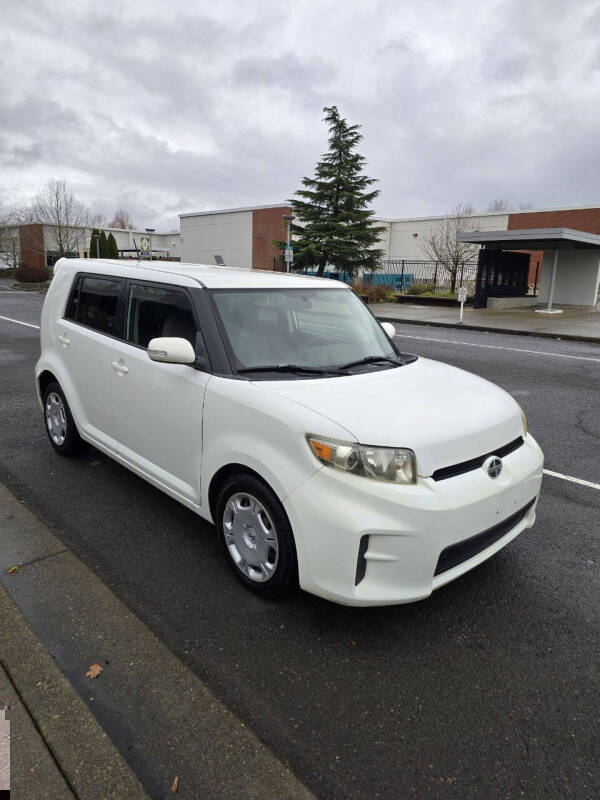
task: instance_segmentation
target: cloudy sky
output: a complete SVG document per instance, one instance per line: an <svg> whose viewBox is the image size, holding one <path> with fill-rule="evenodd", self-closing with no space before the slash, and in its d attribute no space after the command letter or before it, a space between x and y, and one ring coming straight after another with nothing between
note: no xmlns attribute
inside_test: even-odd
<svg viewBox="0 0 600 800"><path fill-rule="evenodd" d="M119 204L129 210L138 226L177 227L178 212L276 202L288 199L327 146L321 108L335 103L350 121L362 124L369 174L380 179L376 212L388 218L443 213L461 200L483 210L492 198L548 206L600 203L600 0L418 0L297 0L293 4L260 0L139 0L91 2L84 0L3 0L0 33L0 206L23 204L51 177L64 178L93 211L110 215Z"/></svg>

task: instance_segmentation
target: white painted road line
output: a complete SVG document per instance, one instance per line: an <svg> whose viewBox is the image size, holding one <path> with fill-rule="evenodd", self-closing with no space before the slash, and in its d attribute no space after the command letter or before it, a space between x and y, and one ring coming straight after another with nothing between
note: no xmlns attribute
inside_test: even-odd
<svg viewBox="0 0 600 800"><path fill-rule="evenodd" d="M561 358L590 361L600 363L600 358L589 357L554 353L549 352L503 346L483 344L470 342L451 340L429 337L423 337L414 335L402 334L395 334L399 338L404 338L448 344L470 346L482 348L502 350L533 354L543 356L549 356Z"/></svg>
<svg viewBox="0 0 600 800"><path fill-rule="evenodd" d="M544 468L543 473L548 476L561 479L594 489L600 490L600 484L569 476L549 470L545 469Z"/></svg>
<svg viewBox="0 0 600 800"><path fill-rule="evenodd" d="M39 330L40 326L11 318L3 316L0 316L0 320L3 320L11 322L32 328Z"/></svg>

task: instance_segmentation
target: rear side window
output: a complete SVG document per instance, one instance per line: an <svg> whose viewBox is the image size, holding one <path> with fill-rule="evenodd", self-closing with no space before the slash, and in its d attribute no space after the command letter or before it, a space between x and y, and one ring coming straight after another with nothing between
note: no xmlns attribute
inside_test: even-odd
<svg viewBox="0 0 600 800"><path fill-rule="evenodd" d="M131 284L126 306L125 338L129 342L146 348L151 339L159 337L177 337L186 338L195 348L197 328L190 299L185 291L171 287L159 287L155 285Z"/></svg>
<svg viewBox="0 0 600 800"><path fill-rule="evenodd" d="M79 281L69 302L66 315L67 318L103 333L115 335L116 322L118 303L122 285L122 281L118 279L89 277L83 276Z"/></svg>

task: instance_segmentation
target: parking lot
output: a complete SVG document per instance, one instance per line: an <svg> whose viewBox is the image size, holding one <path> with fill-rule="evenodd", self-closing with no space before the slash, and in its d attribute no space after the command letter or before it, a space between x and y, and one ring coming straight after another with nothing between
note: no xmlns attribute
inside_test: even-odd
<svg viewBox="0 0 600 800"><path fill-rule="evenodd" d="M295 772L317 797L330 799L599 797L600 781L597 765L599 719L600 493L600 349L597 345L413 325L396 326L401 349L439 359L489 378L509 391L526 410L530 429L546 453L546 468L557 475L545 476L536 526L478 568L418 604L374 609L344 608L302 593L284 601L268 602L251 595L235 582L219 550L214 529L189 511L92 448L78 459L60 459L49 447L34 389L33 368L38 355L41 294L1 291L0 296L0 362L3 408L0 420L0 478L198 677ZM153 738L168 740L170 720L138 721L131 706L125 731L121 719L105 711L101 692L90 706L153 797L159 795L149 754ZM54 629L45 642L68 675L70 658Z"/></svg>

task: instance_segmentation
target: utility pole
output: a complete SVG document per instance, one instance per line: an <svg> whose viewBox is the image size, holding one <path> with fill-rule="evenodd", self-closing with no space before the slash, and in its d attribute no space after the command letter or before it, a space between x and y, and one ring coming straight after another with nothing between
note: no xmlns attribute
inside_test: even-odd
<svg viewBox="0 0 600 800"><path fill-rule="evenodd" d="M287 215L282 215L284 220L286 221L287 229L287 244L285 250L285 254L286 272L290 272L291 265L293 262L293 250L291 244L291 226L293 219L293 214L285 214Z"/></svg>
<svg viewBox="0 0 600 800"><path fill-rule="evenodd" d="M96 258L99 259L99 241L101 237L101 234L94 234L94 237L96 241Z"/></svg>

